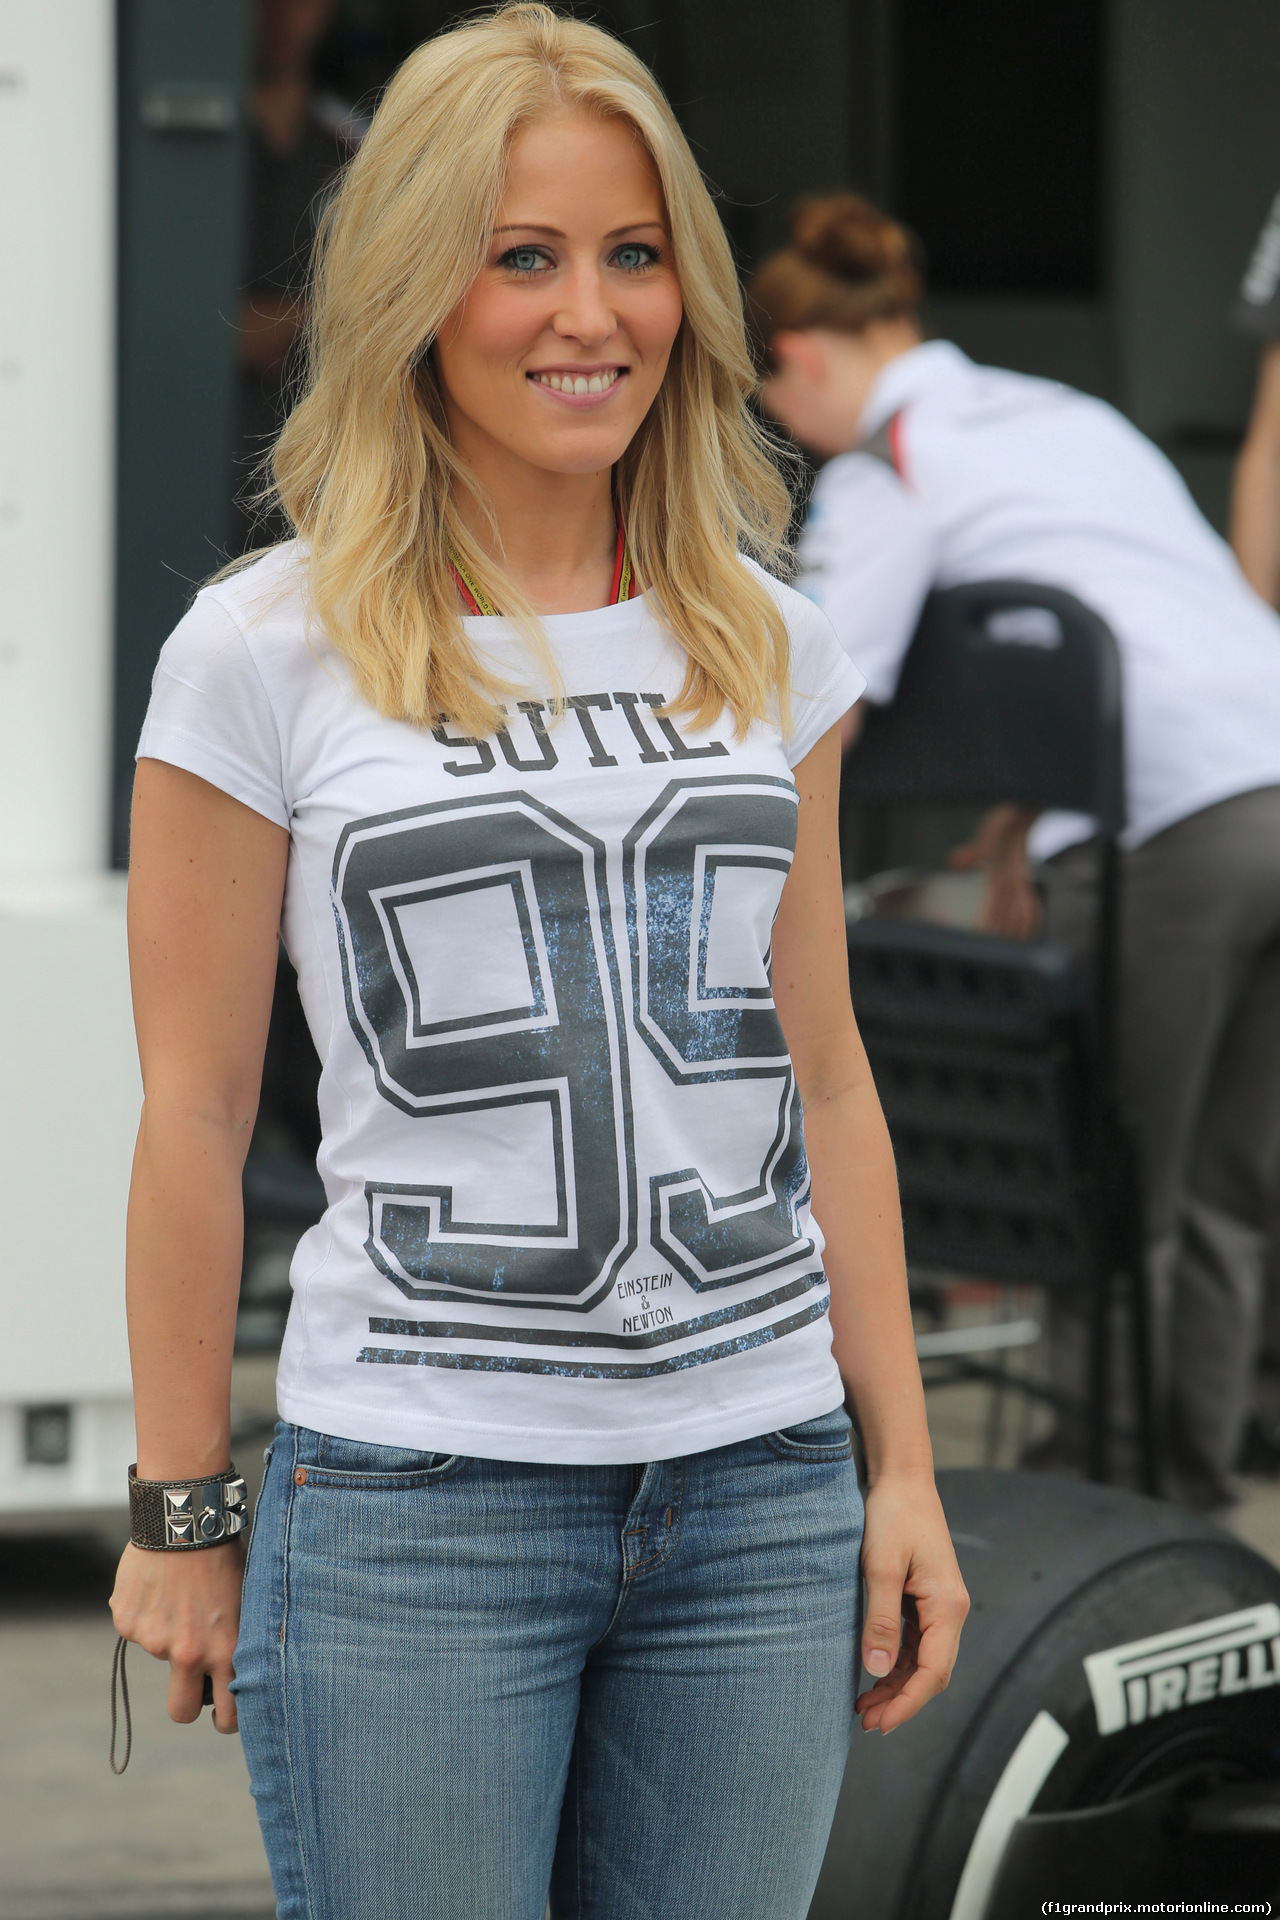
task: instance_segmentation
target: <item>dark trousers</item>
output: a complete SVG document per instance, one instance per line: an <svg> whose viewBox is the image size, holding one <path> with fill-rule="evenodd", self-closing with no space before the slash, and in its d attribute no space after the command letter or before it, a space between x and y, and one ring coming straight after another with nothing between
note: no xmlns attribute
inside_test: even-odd
<svg viewBox="0 0 1280 1920"><path fill-rule="evenodd" d="M1177 823L1122 858L1120 991L1118 1031L1120 1094L1138 1146L1144 1188L1156 1388L1176 1474L1218 1483L1233 1467L1250 1410L1262 1327L1268 1244L1280 1201L1280 786L1231 798ZM1094 847L1071 847L1044 866L1048 934L1086 956L1096 914Z"/></svg>

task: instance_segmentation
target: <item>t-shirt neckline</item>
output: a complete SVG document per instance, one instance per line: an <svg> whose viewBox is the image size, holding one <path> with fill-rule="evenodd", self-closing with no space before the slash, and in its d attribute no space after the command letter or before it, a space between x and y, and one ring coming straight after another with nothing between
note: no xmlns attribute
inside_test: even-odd
<svg viewBox="0 0 1280 1920"><path fill-rule="evenodd" d="M540 623L548 639L560 642L579 640L625 639L639 632L653 611L646 593L636 593L629 600L579 612L541 615ZM501 639L518 640L520 636L512 623L501 615L490 616L464 615L462 624L468 637L483 643Z"/></svg>

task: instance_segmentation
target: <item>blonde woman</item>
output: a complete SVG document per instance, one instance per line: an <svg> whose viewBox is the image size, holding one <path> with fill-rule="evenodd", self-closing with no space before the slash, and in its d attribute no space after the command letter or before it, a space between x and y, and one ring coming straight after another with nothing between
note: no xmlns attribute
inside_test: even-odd
<svg viewBox="0 0 1280 1920"><path fill-rule="evenodd" d="M753 385L730 251L688 148L647 71L611 37L534 5L515 5L427 44L398 73L327 217L315 279L308 382L274 455L279 495L299 537L203 591L165 648L139 753L131 878L132 953L146 1099L131 1204L129 1292L138 1424L136 1527L113 1597L119 1629L171 1665L170 1713L195 1720L207 1672L220 1729L241 1728L282 1916L502 1920L573 1916L803 1916L820 1864L854 1718L861 1506L845 1392L867 1449L863 1725L890 1732L947 1684L966 1602L936 1495L907 1304L892 1156L849 1006L835 829L839 721L863 685L820 614L743 554L777 555L788 502L744 405ZM320 1057L326 1216L298 1247L272 1448L241 1602L240 1491L229 1478L228 1387L240 1257L240 1172L255 1108L279 931L288 946Z"/></svg>

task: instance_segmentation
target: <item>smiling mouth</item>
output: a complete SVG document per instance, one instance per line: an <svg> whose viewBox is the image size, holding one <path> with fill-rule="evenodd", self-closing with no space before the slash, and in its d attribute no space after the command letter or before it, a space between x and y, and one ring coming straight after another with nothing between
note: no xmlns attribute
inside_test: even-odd
<svg viewBox="0 0 1280 1920"><path fill-rule="evenodd" d="M618 366L579 372L565 371L531 371L526 377L533 383L565 396L577 398L599 398L611 391L628 369Z"/></svg>

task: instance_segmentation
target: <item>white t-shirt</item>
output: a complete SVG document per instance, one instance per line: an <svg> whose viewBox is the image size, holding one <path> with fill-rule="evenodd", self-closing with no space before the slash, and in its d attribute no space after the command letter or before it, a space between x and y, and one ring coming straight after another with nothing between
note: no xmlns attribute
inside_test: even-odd
<svg viewBox="0 0 1280 1920"><path fill-rule="evenodd" d="M1207 526L1172 465L1112 407L1060 385L974 364L950 343L933 341L895 358L878 375L860 426L862 443L883 441L890 460L862 450L830 460L819 476L800 546L800 587L828 613L846 650L866 676L871 701L889 703L925 597L929 589L994 578L1026 580L1068 589L1108 621L1119 645L1123 688L1129 847L1221 799L1280 782L1280 618L1248 588L1227 545ZM1044 858L1091 830L1080 815L1052 814L1037 822L1032 849Z"/></svg>
<svg viewBox="0 0 1280 1920"><path fill-rule="evenodd" d="M429 1450L556 1462L630 1463L715 1447L830 1411L843 1397L831 1350L821 1233L810 1215L799 1096L770 992L770 931L794 847L798 801L791 769L856 700L864 684L812 603L775 582L793 647L794 733L758 723L740 743L728 718L700 734L653 711L682 684L683 659L643 599L544 621L574 709L551 725L545 700L508 701L509 728L485 741L384 720L355 694L344 662L306 622L300 555L289 545L201 593L162 651L138 752L193 771L291 833L282 929L322 1068L319 1092L326 1213L298 1246L277 1393L284 1418L344 1437ZM516 636L496 619L465 622L498 670L522 684L532 673Z"/></svg>

